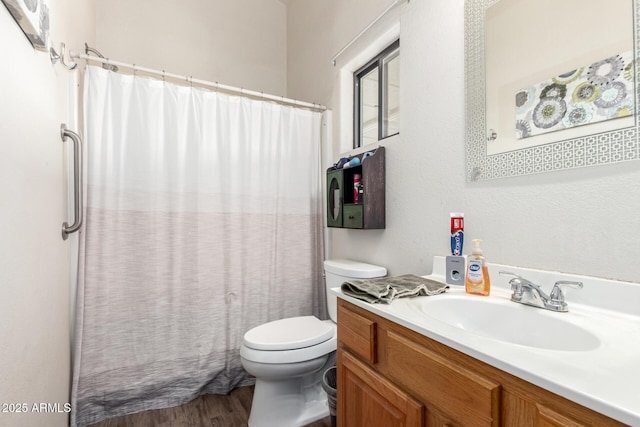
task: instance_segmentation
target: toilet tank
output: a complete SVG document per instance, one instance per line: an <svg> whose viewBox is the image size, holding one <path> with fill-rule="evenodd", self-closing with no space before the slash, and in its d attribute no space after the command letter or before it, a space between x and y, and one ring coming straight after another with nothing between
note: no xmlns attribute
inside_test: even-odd
<svg viewBox="0 0 640 427"><path fill-rule="evenodd" d="M387 268L361 262L345 259L337 259L333 260L324 260L324 267L328 310L331 320L337 323L337 297L330 292L330 288L340 287L343 282L353 279L358 280L363 280L386 276L387 272Z"/></svg>

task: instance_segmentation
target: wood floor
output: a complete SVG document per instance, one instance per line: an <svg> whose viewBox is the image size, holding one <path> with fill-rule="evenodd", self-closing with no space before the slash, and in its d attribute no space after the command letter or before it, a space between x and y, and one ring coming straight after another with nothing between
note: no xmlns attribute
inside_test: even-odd
<svg viewBox="0 0 640 427"><path fill-rule="evenodd" d="M184 405L177 407L148 411L107 420L92 425L91 427L198 427L242 427L247 426L253 392L253 386L248 387L239 387L235 389L228 395L203 395ZM307 427L331 427L330 417L311 423ZM277 427L287 427L285 426L273 426Z"/></svg>

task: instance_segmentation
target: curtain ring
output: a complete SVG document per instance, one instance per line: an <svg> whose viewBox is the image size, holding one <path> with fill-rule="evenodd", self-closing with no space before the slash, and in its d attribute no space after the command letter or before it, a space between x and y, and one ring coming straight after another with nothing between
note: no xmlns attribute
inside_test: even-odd
<svg viewBox="0 0 640 427"><path fill-rule="evenodd" d="M132 69L133 69L133 74L135 78L137 75L136 65L134 62Z"/></svg>
<svg viewBox="0 0 640 427"><path fill-rule="evenodd" d="M164 83L165 81L165 71L163 68L162 73L162 79Z"/></svg>

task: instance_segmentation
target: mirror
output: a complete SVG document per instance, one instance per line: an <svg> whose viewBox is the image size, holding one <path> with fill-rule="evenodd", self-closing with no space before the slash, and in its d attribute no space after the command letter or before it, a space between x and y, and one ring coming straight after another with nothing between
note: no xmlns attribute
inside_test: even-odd
<svg viewBox="0 0 640 427"><path fill-rule="evenodd" d="M601 0L602 7L587 6L579 0L465 0L466 177L470 181L485 180L639 159L638 122L635 114L637 103L635 50L639 39L633 24L638 18L638 0Z"/></svg>

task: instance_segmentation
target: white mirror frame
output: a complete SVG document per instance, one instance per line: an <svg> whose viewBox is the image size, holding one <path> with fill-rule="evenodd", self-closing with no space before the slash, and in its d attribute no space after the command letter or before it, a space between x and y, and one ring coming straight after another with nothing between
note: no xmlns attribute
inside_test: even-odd
<svg viewBox="0 0 640 427"><path fill-rule="evenodd" d="M637 119L639 87L637 83L640 42L640 0L633 0L633 11L635 102L635 124L631 127L573 138L492 155L487 155L487 140L489 131L486 127L485 68L485 21L486 9L499 0L465 0L465 76L466 118L466 181L477 181L540 173L588 166L622 162L640 159L640 144L638 137L640 130Z"/></svg>

